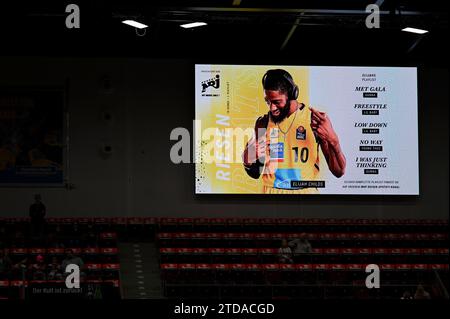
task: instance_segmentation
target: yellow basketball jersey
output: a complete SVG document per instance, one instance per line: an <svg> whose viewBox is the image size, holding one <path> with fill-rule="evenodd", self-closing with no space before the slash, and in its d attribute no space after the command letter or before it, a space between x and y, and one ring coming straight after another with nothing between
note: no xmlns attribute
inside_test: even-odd
<svg viewBox="0 0 450 319"><path fill-rule="evenodd" d="M275 123L269 118L266 134L266 150L265 165L262 178L264 193L271 193L280 194L287 193L318 193L317 188L306 188L302 187L300 182L317 180L319 173L319 145L310 126L311 120L311 110L302 104L301 104L297 110L279 124Z"/></svg>

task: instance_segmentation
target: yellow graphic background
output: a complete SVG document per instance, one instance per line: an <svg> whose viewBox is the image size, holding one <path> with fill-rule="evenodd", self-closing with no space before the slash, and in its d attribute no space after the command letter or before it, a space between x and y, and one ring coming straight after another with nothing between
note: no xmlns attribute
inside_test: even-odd
<svg viewBox="0 0 450 319"><path fill-rule="evenodd" d="M216 134L212 136L202 136L200 151L196 154L200 154L200 160L196 164L196 193L222 193L247 194L262 193L262 181L261 177L257 180L253 179L247 175L241 161L241 156L249 137L246 138L243 145L239 145L231 136L227 137L227 130L237 128L253 130L257 118L267 113L269 109L264 100L264 94L262 86L262 78L267 70L279 68L289 71L299 88L299 94L298 101L309 107L309 67L289 66L247 66L225 65L196 65L196 120L201 120L201 129L203 133L206 128L215 128ZM212 71L220 75L220 89L207 88L205 93L212 94L219 94L219 96L202 96L201 82L213 78ZM209 163L205 160L207 155L214 156L215 163ZM211 147L216 146L216 153Z"/></svg>

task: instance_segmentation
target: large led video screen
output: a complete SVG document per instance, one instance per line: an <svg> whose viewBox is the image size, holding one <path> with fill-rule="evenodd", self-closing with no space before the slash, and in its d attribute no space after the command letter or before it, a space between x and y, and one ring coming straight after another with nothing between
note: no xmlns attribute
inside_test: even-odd
<svg viewBox="0 0 450 319"><path fill-rule="evenodd" d="M195 185L197 194L320 194L371 195L419 195L418 145L417 69L413 67L358 67L243 65L217 65L195 64L195 119L194 132Z"/></svg>

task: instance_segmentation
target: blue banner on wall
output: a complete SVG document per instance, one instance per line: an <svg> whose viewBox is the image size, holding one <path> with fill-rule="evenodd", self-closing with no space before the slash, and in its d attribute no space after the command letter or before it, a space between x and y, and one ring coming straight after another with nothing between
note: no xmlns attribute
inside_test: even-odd
<svg viewBox="0 0 450 319"><path fill-rule="evenodd" d="M64 184L64 164L65 160L63 143L65 134L64 115L64 91L59 89L0 88L0 186L26 186L37 185L60 186Z"/></svg>

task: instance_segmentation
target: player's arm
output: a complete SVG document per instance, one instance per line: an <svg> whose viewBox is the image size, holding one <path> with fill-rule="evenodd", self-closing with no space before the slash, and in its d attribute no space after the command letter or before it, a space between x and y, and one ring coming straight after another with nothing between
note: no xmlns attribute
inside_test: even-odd
<svg viewBox="0 0 450 319"><path fill-rule="evenodd" d="M243 164L246 172L251 177L255 179L259 178L262 172L264 165L266 144L265 139L265 132L267 125L267 120L265 116L257 119L255 126L255 134L250 140L247 144L242 155Z"/></svg>
<svg viewBox="0 0 450 319"><path fill-rule="evenodd" d="M320 146L327 162L329 168L333 175L339 178L344 175L346 166L346 160L344 155L340 146L339 139L336 133L333 128L330 120L328 116L324 112L320 112L310 107L312 113L311 114L311 127L315 133L318 138Z"/></svg>

